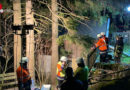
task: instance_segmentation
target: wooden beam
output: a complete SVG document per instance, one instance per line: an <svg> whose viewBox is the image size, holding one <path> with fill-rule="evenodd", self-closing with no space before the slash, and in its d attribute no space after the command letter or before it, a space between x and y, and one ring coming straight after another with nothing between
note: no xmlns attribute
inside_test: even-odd
<svg viewBox="0 0 130 90"><path fill-rule="evenodd" d="M29 61L28 66L30 74L33 79L35 79L34 76L35 78L34 74L35 72L34 68L35 70L34 65L34 31L33 30L29 30L29 34L26 35L26 56L28 57ZM34 21L32 9L32 5L31 0L26 0L26 25L33 25L34 23Z"/></svg>
<svg viewBox="0 0 130 90"><path fill-rule="evenodd" d="M18 68L20 60L21 60L21 36L19 35L14 34L14 70L15 72L17 68ZM21 25L21 1L19 0L14 0L13 3L13 7L14 13L13 11L14 16L13 20L14 18L13 22L14 20L13 24L16 25ZM18 32L19 33L21 33L20 29Z"/></svg>

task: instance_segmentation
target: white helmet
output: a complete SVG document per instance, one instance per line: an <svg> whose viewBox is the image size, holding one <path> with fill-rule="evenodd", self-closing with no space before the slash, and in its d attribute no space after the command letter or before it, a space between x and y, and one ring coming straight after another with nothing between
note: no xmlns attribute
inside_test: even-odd
<svg viewBox="0 0 130 90"><path fill-rule="evenodd" d="M69 59L67 57L63 56L60 58L60 60L65 62Z"/></svg>
<svg viewBox="0 0 130 90"><path fill-rule="evenodd" d="M101 32L101 35L105 35L105 32Z"/></svg>
<svg viewBox="0 0 130 90"><path fill-rule="evenodd" d="M100 38L101 36L101 34L97 34L97 38Z"/></svg>
<svg viewBox="0 0 130 90"><path fill-rule="evenodd" d="M21 62L19 63L24 63L28 62L28 58L26 57L22 57Z"/></svg>

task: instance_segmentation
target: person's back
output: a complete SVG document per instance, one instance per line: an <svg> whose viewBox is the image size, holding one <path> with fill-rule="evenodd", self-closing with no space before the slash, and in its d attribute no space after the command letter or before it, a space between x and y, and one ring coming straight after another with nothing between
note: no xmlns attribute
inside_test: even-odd
<svg viewBox="0 0 130 90"><path fill-rule="evenodd" d="M83 82L87 80L88 80L88 72L86 68L84 67L78 67L76 70L74 75L76 79L81 80Z"/></svg>
<svg viewBox="0 0 130 90"><path fill-rule="evenodd" d="M81 81L74 79L76 78L70 78L72 79L65 80L61 86L61 90L84 90L83 87L83 85Z"/></svg>
<svg viewBox="0 0 130 90"><path fill-rule="evenodd" d="M78 80L82 81L84 89L85 90L89 89L88 88L88 68L86 68L84 62L83 58L78 58L77 61L78 68L76 70L74 74L74 77Z"/></svg>
<svg viewBox="0 0 130 90"><path fill-rule="evenodd" d="M62 83L61 88L61 90L84 90L83 87L83 83L82 82L78 80L73 77L73 71L71 67L68 67L66 70L66 80Z"/></svg>
<svg viewBox="0 0 130 90"><path fill-rule="evenodd" d="M28 70L25 69L20 66L17 68L16 74L17 73L18 80L22 78L25 77L27 78L22 79L22 83L25 83L30 79L32 78L30 77L26 77L29 76L29 74Z"/></svg>
<svg viewBox="0 0 130 90"><path fill-rule="evenodd" d="M97 43L97 47L98 46L100 51L104 51L107 50L107 46L105 40L102 38L101 37Z"/></svg>

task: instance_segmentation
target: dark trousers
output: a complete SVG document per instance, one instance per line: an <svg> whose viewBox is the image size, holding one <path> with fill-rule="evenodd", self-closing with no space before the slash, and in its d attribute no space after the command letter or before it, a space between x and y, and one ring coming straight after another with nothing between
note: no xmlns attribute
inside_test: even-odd
<svg viewBox="0 0 130 90"><path fill-rule="evenodd" d="M108 62L106 61L107 53L108 52L100 52L100 62Z"/></svg>
<svg viewBox="0 0 130 90"><path fill-rule="evenodd" d="M88 81L84 81L86 82L83 82L83 86L84 90L88 90Z"/></svg>
<svg viewBox="0 0 130 90"><path fill-rule="evenodd" d="M19 90L31 90L31 85L30 81L25 82L27 83L23 83L19 82L18 85Z"/></svg>
<svg viewBox="0 0 130 90"><path fill-rule="evenodd" d="M58 86L56 87L60 88L62 83L63 83L64 80L58 80L57 78L58 84Z"/></svg>

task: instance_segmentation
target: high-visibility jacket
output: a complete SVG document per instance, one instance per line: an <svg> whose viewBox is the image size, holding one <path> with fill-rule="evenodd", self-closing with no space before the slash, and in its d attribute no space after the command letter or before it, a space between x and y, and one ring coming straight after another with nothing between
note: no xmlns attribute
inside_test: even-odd
<svg viewBox="0 0 130 90"><path fill-rule="evenodd" d="M29 74L29 71L28 70L23 68L24 67L19 66L16 72L17 74L17 78L19 82L25 83L29 80L31 80L31 78Z"/></svg>
<svg viewBox="0 0 130 90"><path fill-rule="evenodd" d="M102 38L101 37L95 45L97 49L98 46L100 51L104 51L107 50L107 46L106 41Z"/></svg>
<svg viewBox="0 0 130 90"><path fill-rule="evenodd" d="M65 74L65 69L64 68L66 67L63 66L61 61L59 61L57 65L57 74L56 72L57 75L57 79L64 80Z"/></svg>

